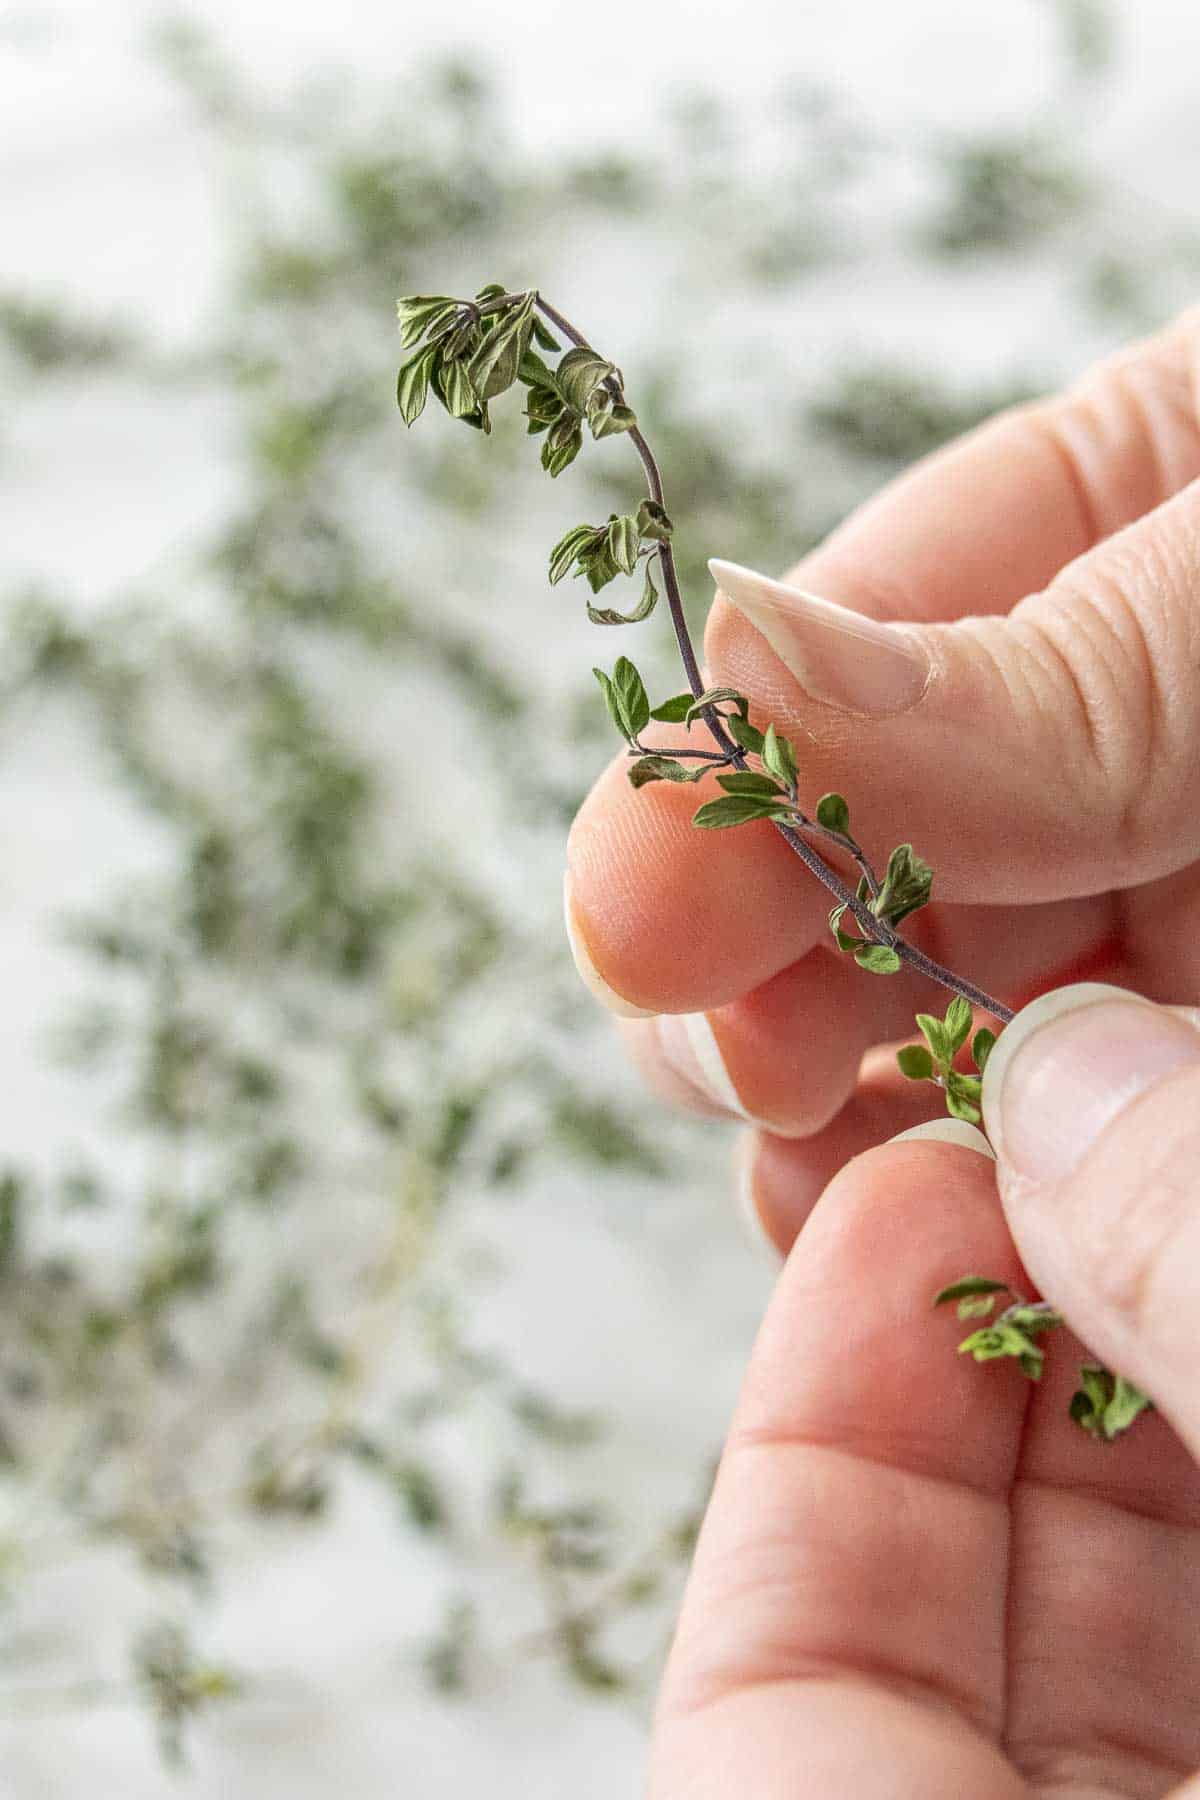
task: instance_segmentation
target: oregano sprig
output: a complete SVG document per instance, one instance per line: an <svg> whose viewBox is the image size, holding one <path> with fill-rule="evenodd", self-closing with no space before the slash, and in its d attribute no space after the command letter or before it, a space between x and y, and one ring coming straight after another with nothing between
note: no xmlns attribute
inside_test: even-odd
<svg viewBox="0 0 1200 1800"><path fill-rule="evenodd" d="M904 1076L936 1085L952 1118L979 1125L983 1070L996 1036L988 1026L974 1032L971 1048L975 1074L953 1066L972 1031L975 1008L1006 1025L1013 1010L900 935L901 924L931 901L934 871L910 842L895 845L880 872L851 832L850 807L840 792L825 793L810 808L800 797L801 765L794 745L773 721L751 721L748 697L727 686L705 688L684 612L661 473L625 392L624 375L536 290L508 291L493 283L468 300L421 295L398 301L401 342L412 352L400 369L396 395L405 424L415 423L432 392L452 416L489 433L491 402L516 385L525 388L528 435L542 436L541 465L555 479L579 457L585 437L627 436L640 461L648 491L635 510L572 526L551 549L548 572L551 585L583 577L593 598L621 576L641 579L641 596L628 610L586 603L589 620L603 627L642 623L665 596L688 689L653 705L636 665L622 655L609 673L594 669L612 722L628 748L630 781L637 789L658 781L695 785L711 774L721 793L700 803L692 819L697 829L720 830L768 821L833 898L828 924L836 947L869 973L890 976L907 967L953 993L945 1016L915 1015L924 1043L905 1046L897 1055ZM1043 1353L1033 1338L1060 1321L1044 1303L1015 1297L1005 1313L959 1346L980 1361L1015 1356L1031 1379L1040 1376ZM1150 1403L1121 1378L1090 1364L1070 1416L1098 1438L1112 1438ZM996 1283L973 1276L938 1295L936 1305L955 1297L978 1313L990 1312ZM652 721L680 725L689 741L667 747L645 744L642 735ZM828 844L847 854L859 871L854 887L821 853ZM709 736L703 748L689 739L698 722Z"/></svg>

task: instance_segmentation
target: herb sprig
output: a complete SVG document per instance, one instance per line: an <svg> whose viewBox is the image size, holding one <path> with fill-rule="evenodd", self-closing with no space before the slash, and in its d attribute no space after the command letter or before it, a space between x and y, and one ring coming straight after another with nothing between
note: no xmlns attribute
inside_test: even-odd
<svg viewBox="0 0 1200 1800"><path fill-rule="evenodd" d="M827 921L837 949L873 975L893 975L906 966L954 993L944 1018L915 1015L924 1043L902 1047L897 1060L905 1077L937 1086L952 1117L978 1126L983 1072L996 1035L984 1026L971 1041L975 1075L954 1068L978 1008L1005 1025L1013 1009L930 957L899 932L900 923L930 902L934 871L907 841L893 848L881 875L851 831L849 804L839 792L826 793L810 808L801 801L799 764L794 745L772 721L751 721L749 698L730 686L705 687L684 612L661 471L626 396L624 375L534 288L515 292L491 283L469 300L418 294L397 302L401 341L412 353L399 369L396 398L407 426L417 421L432 391L451 416L490 434L490 403L517 385L525 389L528 435L542 436L541 465L553 479L576 461L588 431L594 440L626 434L637 453L649 491L634 511L571 527L550 551L550 584L584 576L593 597L622 575L642 578L641 598L628 612L587 602L588 619L604 627L641 623L665 595L688 689L653 705L637 666L622 655L610 672L594 669L606 706L630 758L629 779L636 789L658 781L695 784L712 774L722 794L699 805L692 824L709 831L768 821L835 900ZM1061 1321L1052 1308L1014 1296L1013 1306L960 1345L980 1362L1014 1355L1028 1378L1039 1380L1044 1356L1033 1337ZM1069 1416L1104 1441L1119 1435L1151 1402L1099 1365L1086 1365ZM969 1275L937 1296L935 1306L955 1297L974 1314L992 1310L992 1296L1004 1284ZM642 742L651 721L681 725L689 740L663 747ZM854 888L825 858L817 843L835 845L851 858L860 872ZM698 720L705 725L712 747L693 745L689 733ZM539 352L560 357L553 368Z"/></svg>

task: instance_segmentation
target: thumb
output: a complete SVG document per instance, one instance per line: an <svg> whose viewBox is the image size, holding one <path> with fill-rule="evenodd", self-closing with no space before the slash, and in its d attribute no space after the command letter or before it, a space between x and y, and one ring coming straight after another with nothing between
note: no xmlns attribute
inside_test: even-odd
<svg viewBox="0 0 1200 1800"><path fill-rule="evenodd" d="M725 562L710 565L729 606L716 608L706 646L712 674L768 704L782 729L793 728L802 743L807 785L846 788L860 842L883 841L899 827L934 865L940 899L1002 903L1057 900L1132 885L1178 870L1200 854L1200 811L1193 802L1200 755L1200 480L1068 565L1048 586L1004 615L963 618L950 623L883 622Z"/></svg>
<svg viewBox="0 0 1200 1800"><path fill-rule="evenodd" d="M1001 1035L983 1077L983 1110L997 1158L1000 1192L1009 1225L1025 1266L1043 1294L1062 1310L1073 1329L1103 1361L1150 1394L1196 1456L1200 1456L1200 1008L1158 1006L1123 990L1100 984L1080 984L1047 993L1022 1010Z"/></svg>

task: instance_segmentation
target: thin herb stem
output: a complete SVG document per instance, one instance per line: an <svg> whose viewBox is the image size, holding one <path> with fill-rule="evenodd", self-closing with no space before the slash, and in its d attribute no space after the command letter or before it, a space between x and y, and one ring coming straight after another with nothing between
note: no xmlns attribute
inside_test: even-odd
<svg viewBox="0 0 1200 1800"><path fill-rule="evenodd" d="M913 970L1006 1023L1013 1017L1012 1009L912 945L873 912L829 865L795 826L775 820L775 829L808 869L853 917L870 941L888 946ZM659 544L659 562L670 615L688 684L695 698L704 694L704 683L686 619L672 547L669 541ZM658 463L639 427L628 433L641 462L653 502L665 508L665 494ZM748 768L745 752L728 735L715 708L705 707L702 716L724 758L740 771ZM593 349L587 339L534 289L535 306L576 348ZM873 896L879 895L878 883L860 848L841 834L833 834L806 820L802 829L814 829L840 843L853 856ZM481 305L492 312L525 297L505 295ZM623 397L620 383L612 376L607 384L615 396Z"/></svg>

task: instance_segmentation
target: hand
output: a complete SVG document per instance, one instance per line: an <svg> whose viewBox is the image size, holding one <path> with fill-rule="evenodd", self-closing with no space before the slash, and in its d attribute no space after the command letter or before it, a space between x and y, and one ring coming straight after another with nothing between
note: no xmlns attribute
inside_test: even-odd
<svg viewBox="0 0 1200 1800"><path fill-rule="evenodd" d="M1086 984L1040 998L1006 1030L984 1076L984 1105L1008 1227L997 1203L993 1161L981 1134L946 1120L862 1155L822 1195L782 1275L757 1344L703 1530L659 1707L650 1800L791 1800L846 1795L856 1800L1199 1799L1200 1681L1200 1333L1200 1009L1159 1009L1119 990ZM1046 1375L1036 1387L1012 1365L981 1368L952 1352L966 1327L929 1308L932 1290L970 1270L1052 1298L1093 1352L1153 1394L1160 1408L1110 1446L1075 1431L1064 1415L1084 1350L1060 1331L1046 1340Z"/></svg>
<svg viewBox="0 0 1200 1800"><path fill-rule="evenodd" d="M798 568L791 580L828 604L735 575L710 615L705 647L710 678L748 693L754 716L773 717L800 747L802 792L811 802L830 787L846 793L856 834L877 859L908 839L935 868L935 902L903 929L940 960L1012 1003L1084 973L1164 999L1200 998L1200 805L1200 310L1105 364L1064 396L1004 415L900 479ZM619 1012L635 1055L659 1089L704 1111L738 1112L804 1144L787 1158L786 1212L774 1212L764 1171L757 1204L784 1249L827 1180L850 1154L929 1114L927 1091L894 1085L863 1052L912 1032L913 1010L944 1007L948 995L909 975L869 976L834 951L826 926L828 897L766 823L702 834L689 825L699 790L663 783L634 792L619 757L600 779L577 819L569 845L569 917L584 977Z"/></svg>

